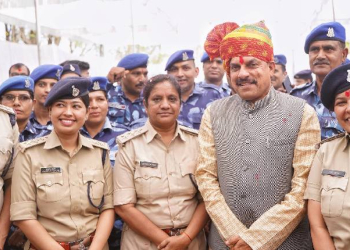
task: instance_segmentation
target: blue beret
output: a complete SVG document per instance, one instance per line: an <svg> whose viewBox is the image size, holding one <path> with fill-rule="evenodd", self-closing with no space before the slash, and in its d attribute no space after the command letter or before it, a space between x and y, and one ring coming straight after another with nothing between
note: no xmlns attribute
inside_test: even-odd
<svg viewBox="0 0 350 250"><path fill-rule="evenodd" d="M285 65L287 64L287 60L285 56L286 55L280 54L278 55L274 55L274 62L277 64Z"/></svg>
<svg viewBox="0 0 350 250"><path fill-rule="evenodd" d="M321 24L312 30L311 33L307 36L304 47L305 54L309 54L309 48L312 42L316 41L327 40L334 40L338 41L345 42L346 34L345 29L340 23L336 22L327 22L329 23L325 23Z"/></svg>
<svg viewBox="0 0 350 250"><path fill-rule="evenodd" d="M347 57L346 59L343 63L343 64L347 64L350 63L350 61Z"/></svg>
<svg viewBox="0 0 350 250"><path fill-rule="evenodd" d="M108 90L106 90L108 82L107 78L105 77L99 76L95 76L97 77L90 77L91 83L88 88L90 92L95 91L99 91L99 90L107 92L106 91Z"/></svg>
<svg viewBox="0 0 350 250"><path fill-rule="evenodd" d="M35 84L39 79L43 79L46 78L59 80L60 78L60 74L62 70L62 67L58 65L54 65L46 64L47 65L42 65L34 69L30 76L34 81Z"/></svg>
<svg viewBox="0 0 350 250"><path fill-rule="evenodd" d="M11 77L5 81L0 85L0 96L4 93L11 90L26 90L32 92L33 92L34 87L34 83L33 79L27 76L13 76L15 77Z"/></svg>
<svg viewBox="0 0 350 250"><path fill-rule="evenodd" d="M295 80L296 79L312 79L312 74L311 70L303 70L298 72L294 75Z"/></svg>
<svg viewBox="0 0 350 250"><path fill-rule="evenodd" d="M134 54L130 54L121 59L117 66L120 67L122 67L128 70L133 69L140 67L147 67L148 60L149 56L147 54L137 53L132 53Z"/></svg>
<svg viewBox="0 0 350 250"><path fill-rule="evenodd" d="M322 84L321 93L321 100L324 106L328 109L332 111L334 110L334 104L336 95L350 89L350 64L344 64L334 69L329 73L327 75L324 80Z"/></svg>
<svg viewBox="0 0 350 250"><path fill-rule="evenodd" d="M170 67L175 63L182 61L194 60L193 53L194 53L193 50L180 50L178 51L177 51L170 56L166 64L165 71L169 70Z"/></svg>
<svg viewBox="0 0 350 250"><path fill-rule="evenodd" d="M91 83L90 79L81 77L69 77L71 78L66 78L59 81L53 86L47 97L44 105L45 107L49 106L57 100L60 99L71 99L88 95L88 88Z"/></svg>
<svg viewBox="0 0 350 250"><path fill-rule="evenodd" d="M60 76L61 77L66 73L74 73L81 77L81 72L79 66L76 64L66 64L68 65L64 65Z"/></svg>
<svg viewBox="0 0 350 250"><path fill-rule="evenodd" d="M208 56L207 52L204 52L201 58L201 61L202 63L206 61L210 60L209 55Z"/></svg>

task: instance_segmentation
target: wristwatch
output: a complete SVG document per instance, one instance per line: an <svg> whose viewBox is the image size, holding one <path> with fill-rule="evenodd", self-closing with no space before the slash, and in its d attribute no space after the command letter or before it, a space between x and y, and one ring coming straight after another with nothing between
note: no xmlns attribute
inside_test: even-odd
<svg viewBox="0 0 350 250"><path fill-rule="evenodd" d="M77 249L82 250L87 250L88 249L84 244L82 240L79 244L79 248Z"/></svg>

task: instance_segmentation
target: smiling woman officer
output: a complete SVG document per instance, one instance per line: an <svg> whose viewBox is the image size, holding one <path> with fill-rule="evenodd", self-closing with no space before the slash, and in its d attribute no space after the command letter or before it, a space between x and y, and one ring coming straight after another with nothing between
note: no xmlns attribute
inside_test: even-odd
<svg viewBox="0 0 350 250"><path fill-rule="evenodd" d="M126 133L118 137L119 149L114 170L114 200L115 210L124 220L124 224L121 245L121 250L136 249L180 249L205 250L205 239L203 228L208 219L203 202L196 187L193 174L196 168L198 150L197 131L179 125L176 119L179 115L181 102L181 91L179 85L173 76L165 75L158 75L149 80L144 89L144 104L149 118L145 126Z"/></svg>
<svg viewBox="0 0 350 250"><path fill-rule="evenodd" d="M108 147L105 143L86 138L78 133L87 118L89 102L88 89L91 80L84 78L67 78L56 83L46 99L45 106L48 107L52 123L54 128L50 135L25 142L20 145L20 151L15 160L15 167L13 178L11 205L11 218L22 230L30 242L26 245L25 249L78 249L88 249L104 250L108 249L107 240L113 224L114 218L112 195L112 176L108 152Z"/></svg>
<svg viewBox="0 0 350 250"><path fill-rule="evenodd" d="M313 163L308 180L304 198L308 200L308 215L310 223L311 235L315 250L325 249L330 250L348 250L350 245L350 194L349 181L350 153L349 149L350 117L350 64L346 64L336 68L327 75L323 83L321 91L321 100L325 107L331 111L335 112L338 122L346 132L329 138L322 141Z"/></svg>

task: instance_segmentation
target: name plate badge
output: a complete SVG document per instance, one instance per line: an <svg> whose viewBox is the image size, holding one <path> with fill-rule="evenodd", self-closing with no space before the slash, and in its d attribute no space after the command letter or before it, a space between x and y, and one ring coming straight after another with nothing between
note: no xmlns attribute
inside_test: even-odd
<svg viewBox="0 0 350 250"><path fill-rule="evenodd" d="M322 174L323 175L330 175L336 177L344 177L345 175L345 171L331 170L327 169L323 169Z"/></svg>
<svg viewBox="0 0 350 250"><path fill-rule="evenodd" d="M156 168L158 167L158 163L147 162L145 161L140 161L140 167L143 167Z"/></svg>
<svg viewBox="0 0 350 250"><path fill-rule="evenodd" d="M45 168L41 168L40 171L41 169L41 173L61 173L62 171L60 167L49 167Z"/></svg>

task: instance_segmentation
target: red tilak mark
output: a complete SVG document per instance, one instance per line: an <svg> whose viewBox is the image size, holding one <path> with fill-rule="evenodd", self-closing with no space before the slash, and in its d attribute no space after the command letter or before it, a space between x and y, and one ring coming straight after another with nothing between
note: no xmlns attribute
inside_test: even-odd
<svg viewBox="0 0 350 250"><path fill-rule="evenodd" d="M243 64L244 62L242 55L241 57L240 55L239 60L240 64Z"/></svg>
<svg viewBox="0 0 350 250"><path fill-rule="evenodd" d="M345 93L346 97L350 97L350 91L345 91Z"/></svg>
<svg viewBox="0 0 350 250"><path fill-rule="evenodd" d="M21 72L21 68L18 68L18 71Z"/></svg>

